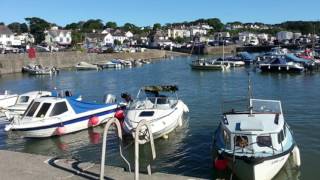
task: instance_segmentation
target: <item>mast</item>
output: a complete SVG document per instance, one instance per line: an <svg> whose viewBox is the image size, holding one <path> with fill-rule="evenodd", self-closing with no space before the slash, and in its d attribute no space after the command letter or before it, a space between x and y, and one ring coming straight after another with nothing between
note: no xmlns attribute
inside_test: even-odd
<svg viewBox="0 0 320 180"><path fill-rule="evenodd" d="M251 102L252 96L252 92L251 81L250 74L248 71L248 102L249 106L250 114L252 114L252 106Z"/></svg>

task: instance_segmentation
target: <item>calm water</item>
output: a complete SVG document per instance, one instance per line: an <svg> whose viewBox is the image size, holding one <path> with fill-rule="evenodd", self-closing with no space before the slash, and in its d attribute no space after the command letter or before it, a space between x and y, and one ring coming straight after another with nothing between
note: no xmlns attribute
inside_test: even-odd
<svg viewBox="0 0 320 180"><path fill-rule="evenodd" d="M185 125L169 135L169 140L160 139L156 141L157 159L152 164L154 171L174 173L207 178L214 178L215 174L212 169L212 159L211 155L212 135L218 124L221 112L221 104L222 100L241 98L245 97L247 93L247 71L252 69L244 68L232 69L228 72L212 71L203 72L199 71L192 71L188 65L191 61L190 56L161 61L138 68L126 69L121 70L89 71L78 72L74 71L62 71L58 76L50 77L33 77L20 74L5 75L0 78L0 90L8 89L14 92L21 93L32 90L49 90L55 87L71 90L82 95L84 100L101 102L105 93L111 93L119 96L121 92L128 92L134 95L141 86L151 84L178 84L180 89L179 94L181 99L189 106L190 112ZM283 169L280 175L275 179L296 179L313 179L320 176L320 173L317 169L320 159L320 144L319 140L320 134L320 74L306 75L268 74L252 71L253 90L255 98L281 99L286 119L293 130L297 142L300 148L302 159L301 171L293 171L288 167ZM90 131L86 130L66 136L40 140L19 138L13 134L6 134L3 130L4 125L0 125L0 149L4 149L52 156L73 157L85 161L100 162L102 128L98 127ZM116 138L112 137L108 143L107 163L119 166L125 166L119 157ZM129 141L125 141L125 154L133 163L133 144ZM141 150L142 163L146 164L150 156L150 149L148 145L144 145ZM141 170L146 169L142 165Z"/></svg>

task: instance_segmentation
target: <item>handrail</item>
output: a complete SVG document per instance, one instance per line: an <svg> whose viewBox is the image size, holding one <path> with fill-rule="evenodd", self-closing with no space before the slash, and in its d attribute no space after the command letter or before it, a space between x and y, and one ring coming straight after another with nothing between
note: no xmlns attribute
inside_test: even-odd
<svg viewBox="0 0 320 180"><path fill-rule="evenodd" d="M142 127L146 127L146 131L149 135L150 144L152 153L152 155L153 161L156 157L156 154L155 149L153 136L151 131L150 124L146 121L148 120L143 120L139 122L136 129L134 137L135 137L135 178L133 179L138 180L139 180L139 146L140 144L144 144L147 142L147 138L146 135L145 135L143 140L140 140L140 132ZM151 167L149 163L147 167L148 173L148 175L151 175Z"/></svg>
<svg viewBox="0 0 320 180"><path fill-rule="evenodd" d="M131 172L131 168L130 164L127 160L123 155L122 150L122 131L121 126L118 119L115 118L110 118L105 126L103 135L102 152L101 158L100 173L100 180L103 180L104 178L104 173L105 159L106 149L107 137L108 131L111 125L114 124L116 125L118 137L120 141L119 143L119 147L120 155L124 161L125 161L128 166L129 170L129 172Z"/></svg>

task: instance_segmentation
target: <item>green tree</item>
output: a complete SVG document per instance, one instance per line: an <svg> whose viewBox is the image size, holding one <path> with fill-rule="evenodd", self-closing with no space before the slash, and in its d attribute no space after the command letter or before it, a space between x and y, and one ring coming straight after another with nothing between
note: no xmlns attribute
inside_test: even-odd
<svg viewBox="0 0 320 180"><path fill-rule="evenodd" d="M220 20L221 19L216 18L212 18L207 20L208 25L212 27L212 29L213 27L215 31L221 31L223 29L224 25Z"/></svg>
<svg viewBox="0 0 320 180"><path fill-rule="evenodd" d="M25 33L29 32L28 25L26 23L22 23L21 25L20 23L20 27L21 33Z"/></svg>
<svg viewBox="0 0 320 180"><path fill-rule="evenodd" d="M105 28L111 28L116 29L118 27L116 22L112 22L110 21L106 23Z"/></svg>
<svg viewBox="0 0 320 180"><path fill-rule="evenodd" d="M12 32L19 34L21 34L21 28L20 23L16 22L9 24L8 27Z"/></svg>
<svg viewBox="0 0 320 180"><path fill-rule="evenodd" d="M84 37L82 33L77 31L73 31L72 34L72 45L75 46L79 43L82 43L84 41Z"/></svg>
<svg viewBox="0 0 320 180"><path fill-rule="evenodd" d="M40 18L34 17L29 17L31 18L26 18L24 19L28 22L30 29L30 33L33 34L36 43L40 43L44 40L45 36L44 35L44 31L50 28L51 26L52 25L48 22Z"/></svg>
<svg viewBox="0 0 320 180"><path fill-rule="evenodd" d="M141 28L131 23L125 23L122 28L124 31L129 31L133 33L134 34L140 34L141 32Z"/></svg>
<svg viewBox="0 0 320 180"><path fill-rule="evenodd" d="M102 30L103 28L104 27L101 19L91 19L87 21L83 24L82 29L83 32L92 32L94 30Z"/></svg>
<svg viewBox="0 0 320 180"><path fill-rule="evenodd" d="M70 30L77 30L81 29L81 27L79 23L69 23L71 24L67 24L64 28Z"/></svg>
<svg viewBox="0 0 320 180"><path fill-rule="evenodd" d="M5 25L5 23L4 22L0 22L0 25Z"/></svg>
<svg viewBox="0 0 320 180"><path fill-rule="evenodd" d="M153 25L153 29L154 31L157 30L161 29L161 24L160 23L156 23Z"/></svg>

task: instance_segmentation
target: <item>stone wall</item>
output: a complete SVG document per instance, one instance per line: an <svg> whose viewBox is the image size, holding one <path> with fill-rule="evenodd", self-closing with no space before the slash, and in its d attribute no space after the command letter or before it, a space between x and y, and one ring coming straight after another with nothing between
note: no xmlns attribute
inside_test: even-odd
<svg viewBox="0 0 320 180"><path fill-rule="evenodd" d="M123 59L152 59L163 58L167 55L166 51L156 50L146 50L145 52L127 53L122 52L120 53L102 54L90 53L78 52L74 51L68 52L36 53L36 58L32 60L29 59L27 53L23 54L0 54L0 74L3 74L20 72L23 66L34 62L35 63L40 64L44 66L54 66L59 68L63 68L72 67L79 62L83 61L91 63L95 63L116 58Z"/></svg>
<svg viewBox="0 0 320 180"><path fill-rule="evenodd" d="M212 55L216 55L224 53L223 52L223 47L221 46L205 46L205 47L203 51L204 54ZM230 46L225 46L224 48L224 52L227 54L231 54L236 53L236 46L234 45L228 45Z"/></svg>

